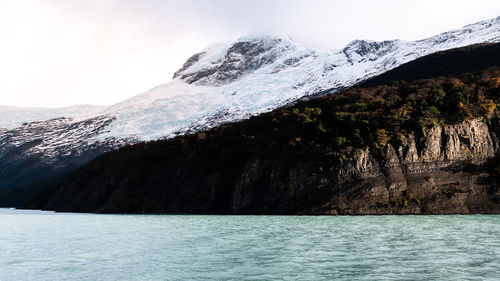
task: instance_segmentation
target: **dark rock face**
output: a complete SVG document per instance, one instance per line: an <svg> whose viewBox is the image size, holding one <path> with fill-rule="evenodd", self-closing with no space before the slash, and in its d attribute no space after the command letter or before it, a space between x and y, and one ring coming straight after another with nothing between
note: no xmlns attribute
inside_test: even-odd
<svg viewBox="0 0 500 281"><path fill-rule="evenodd" d="M179 77L189 84L208 85L216 86L232 82L246 74L254 71L265 65L273 63L285 52L293 47L279 38L257 38L259 39L248 40L236 42L229 48L224 56L210 67L193 72L186 72L191 66L197 62L204 53L197 54L192 57L175 73L174 78Z"/></svg>
<svg viewBox="0 0 500 281"><path fill-rule="evenodd" d="M198 53L190 57L184 64L181 68L174 73L173 78L174 79L181 75L182 73L197 62L199 61L199 60L205 53L201 52L203 53Z"/></svg>
<svg viewBox="0 0 500 281"><path fill-rule="evenodd" d="M355 62L353 61L360 62L366 60L374 60L385 55L394 50L397 41L394 40L390 41L386 41L378 42L362 40L354 40L346 46L343 50L343 52L351 63Z"/></svg>
<svg viewBox="0 0 500 281"><path fill-rule="evenodd" d="M429 130L421 149L417 149L415 138L411 135L396 149L389 144L380 155L376 155L367 149L359 153L357 159L348 163L339 170L337 180L340 186L351 187L345 192L341 192L332 199L327 213L340 214L344 213L355 214L380 214L395 213L399 214L494 213L500 212L500 190L496 182L488 182L489 175L483 166L488 160L494 158L498 150L498 138L494 130L489 128L487 124L477 120L462 124L434 128ZM492 126L499 127L498 122ZM363 195L355 194L361 191Z"/></svg>
<svg viewBox="0 0 500 281"><path fill-rule="evenodd" d="M398 148L389 144L377 153L368 149L356 151L356 157L339 165L329 165L317 157L295 155L294 161L276 159L263 156L253 157L249 155L227 152L230 157L222 155L214 165L221 165L225 170L215 167L203 168L203 163L177 162L161 159L161 156L149 155L146 150L131 149L105 155L104 159L92 162L64 183L42 208L52 210L94 212L200 213L246 214L441 214L500 213L500 190L496 181L492 181L487 165L499 150L499 140L495 131L499 126L498 120L489 125L477 119L460 124L433 128L421 143L410 134ZM164 150L172 160L184 158L182 149L170 150L165 146ZM235 166L232 159L240 157L248 158L243 166ZM134 168L143 166L146 160L151 170L145 174ZM130 165L116 174L114 167L118 170L123 161ZM198 134L199 141L204 141L204 135Z"/></svg>

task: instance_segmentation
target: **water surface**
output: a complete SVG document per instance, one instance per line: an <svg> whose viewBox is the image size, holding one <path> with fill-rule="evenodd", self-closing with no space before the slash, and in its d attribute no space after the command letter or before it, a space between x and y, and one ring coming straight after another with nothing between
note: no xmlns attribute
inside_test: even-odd
<svg viewBox="0 0 500 281"><path fill-rule="evenodd" d="M60 214L31 211L0 210L0 280L498 280L500 276L500 216L372 216L350 217L268 216L187 216Z"/></svg>

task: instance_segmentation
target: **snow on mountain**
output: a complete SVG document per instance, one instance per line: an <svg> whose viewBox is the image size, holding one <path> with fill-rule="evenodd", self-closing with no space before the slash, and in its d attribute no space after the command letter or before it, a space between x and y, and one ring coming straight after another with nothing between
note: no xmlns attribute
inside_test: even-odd
<svg viewBox="0 0 500 281"><path fill-rule="evenodd" d="M87 151L96 150L100 150L104 147L108 150L119 147L129 141L125 139L107 138L103 140L97 137L106 131L107 126L115 119L103 116L99 116L79 121L71 118L60 117L44 121L38 121L27 123L15 129L0 131L0 159L5 156L9 149L14 148L21 151L25 155L39 155L45 162L50 163L58 159L83 156Z"/></svg>
<svg viewBox="0 0 500 281"><path fill-rule="evenodd" d="M12 129L20 126L24 123L32 121L36 121L52 119L58 117L66 117L75 119L83 119L95 116L99 112L105 109L105 106L85 105L78 105L76 106L57 108L32 108L22 107L0 106L0 128Z"/></svg>
<svg viewBox="0 0 500 281"><path fill-rule="evenodd" d="M379 42L363 40L352 41L344 49L333 52L305 48L285 37L243 37L232 43L216 44L191 57L175 74L172 81L106 109L103 114L116 117L116 121L111 124L110 132L103 136L124 137L132 137L143 140L156 139L208 128L223 123L242 119L271 110L302 98L327 90L335 92L382 73L414 59L439 51L479 43L500 41L500 17L421 40L412 42L397 40Z"/></svg>
<svg viewBox="0 0 500 281"><path fill-rule="evenodd" d="M112 140L112 147L125 143L169 137L212 127L223 123L242 119L286 105L299 99L317 94L325 90L332 92L338 91L415 59L434 52L484 42L500 42L500 17L413 42L397 40L379 42L362 40L351 41L344 49L332 52L306 48L285 37L248 36L239 38L236 42L216 44L191 57L175 74L173 80L122 102L100 110L96 108L63 109L50 112L50 116L80 116L77 120L63 119L62 123L54 127L53 122L37 123L37 135L30 134L29 124L7 132L0 131L0 135L10 134L19 135L15 142L13 137L0 143L0 146L19 146L36 138L44 140L30 148L29 153L42 152L48 155L70 156L77 150L83 150L88 146ZM0 108L0 127L12 128L15 124L30 119L49 119L49 113L43 110L26 112ZM85 120L81 116L82 111L93 117ZM44 134L43 124L49 127Z"/></svg>

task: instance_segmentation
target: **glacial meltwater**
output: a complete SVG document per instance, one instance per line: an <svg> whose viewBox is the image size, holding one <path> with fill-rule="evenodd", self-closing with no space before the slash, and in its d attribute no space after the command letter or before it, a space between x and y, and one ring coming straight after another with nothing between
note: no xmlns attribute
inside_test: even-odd
<svg viewBox="0 0 500 281"><path fill-rule="evenodd" d="M2 209L0 213L0 280L246 280L500 280L500 215L443 216L234 216L57 214L45 212L8 210Z"/></svg>

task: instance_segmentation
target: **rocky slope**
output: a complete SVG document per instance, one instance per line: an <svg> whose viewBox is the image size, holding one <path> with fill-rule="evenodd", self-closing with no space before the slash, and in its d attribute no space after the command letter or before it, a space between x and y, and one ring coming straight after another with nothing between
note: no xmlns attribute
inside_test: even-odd
<svg viewBox="0 0 500 281"><path fill-rule="evenodd" d="M39 199L35 207L59 211L161 213L283 214L397 214L500 213L499 117L500 77L499 52L491 52L492 57L484 62L496 61L497 66L492 68L488 62L481 70L451 75L454 64L443 67L445 76L412 81L397 81L371 87L360 87L319 98L312 99L240 122L221 126L207 131L166 140L136 144L102 155L68 177L62 184ZM427 59L415 60L412 67L423 70L448 61L448 51L434 57L431 64ZM468 58L499 47L498 44L466 48L463 55Z"/></svg>

